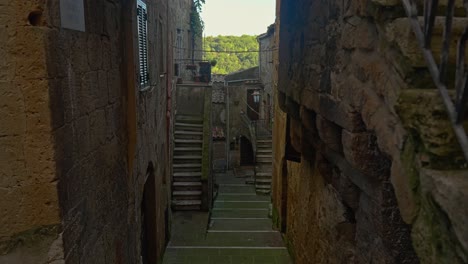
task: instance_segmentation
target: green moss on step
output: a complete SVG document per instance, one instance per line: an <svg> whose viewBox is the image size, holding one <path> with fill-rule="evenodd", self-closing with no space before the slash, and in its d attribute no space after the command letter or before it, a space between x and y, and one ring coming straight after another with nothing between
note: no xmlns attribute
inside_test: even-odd
<svg viewBox="0 0 468 264"><path fill-rule="evenodd" d="M279 216L278 210L273 205L272 212L272 218L273 226L274 228L279 229L281 226L281 220Z"/></svg>

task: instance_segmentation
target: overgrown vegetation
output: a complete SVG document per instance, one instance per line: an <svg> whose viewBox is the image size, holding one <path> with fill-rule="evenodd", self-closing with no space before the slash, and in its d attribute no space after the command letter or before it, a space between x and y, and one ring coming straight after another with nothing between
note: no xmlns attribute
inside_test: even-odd
<svg viewBox="0 0 468 264"><path fill-rule="evenodd" d="M197 36L201 37L203 33L204 27L204 23L201 17L200 12L201 14L202 5L205 4L205 0L194 0L193 5L193 9L191 13L191 27L194 35Z"/></svg>
<svg viewBox="0 0 468 264"><path fill-rule="evenodd" d="M214 52L205 52L205 60L210 61L216 61L216 66L212 67L212 72L218 74L226 74L253 67L258 66L258 52L246 52L242 53L230 52L231 51L257 51L259 48L256 36L244 35L240 36L218 36L214 37L212 36L204 38L204 50L209 51L216 51Z"/></svg>

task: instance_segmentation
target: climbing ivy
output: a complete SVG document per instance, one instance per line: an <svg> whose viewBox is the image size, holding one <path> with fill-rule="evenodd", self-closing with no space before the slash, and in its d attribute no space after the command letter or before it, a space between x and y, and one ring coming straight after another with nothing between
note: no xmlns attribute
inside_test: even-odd
<svg viewBox="0 0 468 264"><path fill-rule="evenodd" d="M195 36L202 36L202 35L204 28L204 23L200 15L203 3L204 4L205 4L205 0L194 0L191 15L191 27L193 32Z"/></svg>

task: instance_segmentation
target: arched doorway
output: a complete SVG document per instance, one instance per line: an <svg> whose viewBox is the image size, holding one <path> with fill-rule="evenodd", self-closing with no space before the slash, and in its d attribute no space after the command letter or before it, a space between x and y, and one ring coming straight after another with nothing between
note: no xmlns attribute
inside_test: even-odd
<svg viewBox="0 0 468 264"><path fill-rule="evenodd" d="M243 166L251 166L255 164L255 162L253 150L252 145L248 138L244 137L240 137L240 165Z"/></svg>
<svg viewBox="0 0 468 264"><path fill-rule="evenodd" d="M143 264L148 264L157 263L157 239L156 206L156 181L153 166L150 164L147 171L147 175L141 204L141 255Z"/></svg>

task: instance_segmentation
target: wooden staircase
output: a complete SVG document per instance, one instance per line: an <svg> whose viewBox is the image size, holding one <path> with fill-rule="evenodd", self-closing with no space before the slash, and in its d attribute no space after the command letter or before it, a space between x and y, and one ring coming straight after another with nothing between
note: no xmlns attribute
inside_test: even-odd
<svg viewBox="0 0 468 264"><path fill-rule="evenodd" d="M173 165L172 200L172 210L200 210L202 197L202 184L201 180L202 172L202 155L203 133L203 118L199 116L177 115L175 119L174 136Z"/></svg>
<svg viewBox="0 0 468 264"><path fill-rule="evenodd" d="M256 192L259 194L270 194L271 190L272 172L272 140L271 136L262 136L257 139L256 167L255 168L255 182Z"/></svg>

